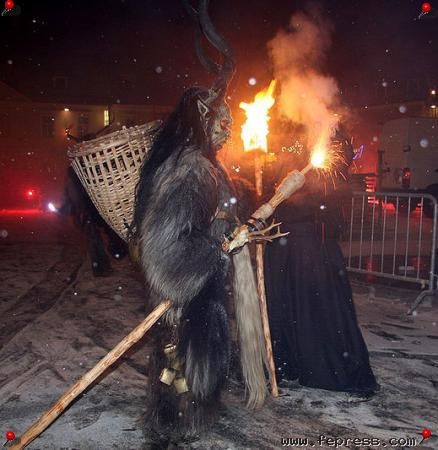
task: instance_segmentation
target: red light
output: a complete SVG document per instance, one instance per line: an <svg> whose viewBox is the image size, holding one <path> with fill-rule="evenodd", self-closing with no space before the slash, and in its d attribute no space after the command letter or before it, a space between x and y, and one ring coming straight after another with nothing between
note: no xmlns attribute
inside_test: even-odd
<svg viewBox="0 0 438 450"><path fill-rule="evenodd" d="M426 14L430 12L432 8L431 4L428 2L424 2L421 6L421 8L422 12Z"/></svg>

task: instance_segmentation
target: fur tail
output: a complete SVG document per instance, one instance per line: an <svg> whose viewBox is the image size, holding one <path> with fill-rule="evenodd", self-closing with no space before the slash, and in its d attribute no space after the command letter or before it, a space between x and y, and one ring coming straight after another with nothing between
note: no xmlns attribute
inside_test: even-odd
<svg viewBox="0 0 438 450"><path fill-rule="evenodd" d="M246 245L239 254L233 255L234 273L234 285L236 317L240 346L242 371L246 386L248 398L247 402L247 406L254 409L262 406L266 397L267 391L267 381L265 375L264 367L268 367L261 318L256 282L251 262L249 250Z"/></svg>

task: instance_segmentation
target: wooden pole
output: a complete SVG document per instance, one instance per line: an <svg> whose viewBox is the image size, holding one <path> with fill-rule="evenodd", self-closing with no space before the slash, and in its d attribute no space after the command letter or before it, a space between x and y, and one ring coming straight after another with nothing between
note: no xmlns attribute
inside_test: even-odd
<svg viewBox="0 0 438 450"><path fill-rule="evenodd" d="M269 322L266 296L264 270L264 256L263 258L264 249L262 243L256 243L256 262L257 284L258 288L261 317L265 343L271 387L271 392L273 397L278 397L278 388L276 379L275 366L273 355L272 345ZM255 153L255 183L257 196L260 201L263 193L263 161L264 155L260 155L260 151L256 150Z"/></svg>
<svg viewBox="0 0 438 450"><path fill-rule="evenodd" d="M171 302L167 300L160 303L145 319L112 350L103 358L88 372L69 389L63 395L49 410L45 413L20 437L13 441L13 445L9 448L12 450L19 450L23 449L47 428L68 406L80 394L109 367L116 361L131 347L142 338L145 334L162 316L171 307Z"/></svg>

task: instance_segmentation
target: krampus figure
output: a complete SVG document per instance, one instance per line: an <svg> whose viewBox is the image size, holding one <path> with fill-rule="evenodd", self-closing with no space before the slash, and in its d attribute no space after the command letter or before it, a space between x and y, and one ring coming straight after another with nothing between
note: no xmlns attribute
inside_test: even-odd
<svg viewBox="0 0 438 450"><path fill-rule="evenodd" d="M231 49L214 28L207 13L207 0L200 0L198 11L188 6L199 27L208 39L223 55L223 63L219 65L208 60L198 41L197 52L204 66L216 74L212 88L195 87L188 89L158 135L143 168L137 188L134 227L140 245L143 271L150 290L149 304L151 308L164 299L171 299L172 307L156 330L155 351L150 362L150 387L148 396L154 428L169 439L196 434L215 417L220 391L227 375L230 349L226 307L227 295L225 287L231 259L222 251L221 244L224 236L236 221L233 200L235 193L227 175L215 155L230 136L231 118L230 111L225 101L226 89L234 71ZM249 392L249 402L254 406L263 402L266 389L262 363L244 352L247 363L243 369ZM235 264L235 273L239 271L240 294L256 295L253 275L250 264L248 250L244 250L234 257L245 261L246 274ZM249 336L253 333L250 344L254 350L262 339L258 331L260 316L248 308L246 325L241 334Z"/></svg>

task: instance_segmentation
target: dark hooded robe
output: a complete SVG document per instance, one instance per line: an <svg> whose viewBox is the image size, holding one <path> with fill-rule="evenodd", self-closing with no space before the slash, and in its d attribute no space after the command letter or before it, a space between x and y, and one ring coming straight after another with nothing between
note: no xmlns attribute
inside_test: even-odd
<svg viewBox="0 0 438 450"><path fill-rule="evenodd" d="M288 236L267 245L265 255L265 271L268 307L277 375L279 379L298 380L301 385L317 388L366 394L374 392L378 387L369 362L368 352L358 324L353 300L352 291L341 250L337 240L343 227L343 207L350 203L351 195L346 178L347 168L352 158L352 147L343 141L338 165L329 177L314 170L306 174L306 182L303 188L277 209L275 216L283 232L290 232Z"/></svg>

